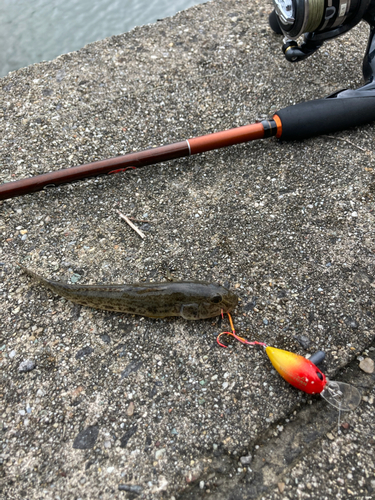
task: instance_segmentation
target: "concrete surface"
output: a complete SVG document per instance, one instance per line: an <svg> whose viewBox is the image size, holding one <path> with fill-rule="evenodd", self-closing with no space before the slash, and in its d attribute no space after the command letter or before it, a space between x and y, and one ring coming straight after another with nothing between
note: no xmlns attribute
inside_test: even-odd
<svg viewBox="0 0 375 500"><path fill-rule="evenodd" d="M358 370L360 359L374 356L374 182L373 125L295 143L264 140L104 178L88 180L1 203L1 359L2 499L49 499L328 498L374 498L374 375ZM363 23L304 62L293 66L281 54L282 40L267 28L271 3L227 0L202 4L168 19L89 45L77 52L14 72L0 80L1 182L8 181L254 122L289 104L327 95L336 90L361 85L361 65L368 29ZM208 280L226 284L242 298L233 316L238 334L304 355L323 349L327 354L323 369L330 378L347 378L363 392L363 401L357 410L341 416L325 402L295 390L281 379L262 350L233 343L228 350L216 345L216 334L228 327L227 320L188 322L181 319L155 320L94 310L68 303L34 283L16 266L17 261L49 278L82 283L125 283L162 280L166 278ZM137 223L146 234L144 241L121 220L115 210L149 222ZM29 371L18 371L21 363L26 360Z"/></svg>

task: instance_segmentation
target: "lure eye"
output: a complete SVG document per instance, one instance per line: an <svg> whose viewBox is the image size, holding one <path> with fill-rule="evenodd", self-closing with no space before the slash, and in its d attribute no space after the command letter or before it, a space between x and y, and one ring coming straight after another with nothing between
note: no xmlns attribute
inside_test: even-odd
<svg viewBox="0 0 375 500"><path fill-rule="evenodd" d="M322 380L323 380L323 377L321 373L320 372L316 372L319 379Z"/></svg>
<svg viewBox="0 0 375 500"><path fill-rule="evenodd" d="M221 295L217 295L215 296L210 299L212 303L216 304L221 302L222 301L222 297Z"/></svg>

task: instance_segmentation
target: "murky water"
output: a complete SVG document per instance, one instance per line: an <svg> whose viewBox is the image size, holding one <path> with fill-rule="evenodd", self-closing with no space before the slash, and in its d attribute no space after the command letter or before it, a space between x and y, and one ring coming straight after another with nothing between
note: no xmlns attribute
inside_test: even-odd
<svg viewBox="0 0 375 500"><path fill-rule="evenodd" d="M206 0L51 0L0 0L0 77L5 75L9 72L36 62L53 59L59 55L76 50L91 42L128 31L135 26L143 25L174 14L193 5L206 2Z"/></svg>

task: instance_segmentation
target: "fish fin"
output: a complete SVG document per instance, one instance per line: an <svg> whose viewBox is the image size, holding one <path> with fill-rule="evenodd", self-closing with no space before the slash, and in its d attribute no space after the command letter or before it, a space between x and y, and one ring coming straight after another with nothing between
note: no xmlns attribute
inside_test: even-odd
<svg viewBox="0 0 375 500"><path fill-rule="evenodd" d="M190 304L184 304L181 306L180 313L183 318L187 320L194 320L199 319L199 309L198 304L194 303Z"/></svg>

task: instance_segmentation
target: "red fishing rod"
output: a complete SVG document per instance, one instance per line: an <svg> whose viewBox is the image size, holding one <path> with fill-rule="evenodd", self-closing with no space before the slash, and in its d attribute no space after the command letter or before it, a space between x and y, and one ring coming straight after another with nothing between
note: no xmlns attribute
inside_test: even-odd
<svg viewBox="0 0 375 500"><path fill-rule="evenodd" d="M233 145L274 136L281 139L288 140L303 139L314 135L331 133L375 121L375 95L367 97L363 96L342 96L338 95L334 97L306 102L285 108L279 111L269 120L202 136L167 145L74 167L63 169L16 181L10 182L0 185L0 200L3 200L32 193L41 190L46 187L55 186L99 175L116 173L130 167L138 168Z"/></svg>
<svg viewBox="0 0 375 500"><path fill-rule="evenodd" d="M347 31L364 19L371 25L370 36L363 63L363 73L366 84L359 89L339 91L325 98L289 106L277 112L268 120L228 130L202 136L167 145L74 167L63 169L0 185L0 200L3 200L36 192L48 186L55 186L105 174L113 174L131 167L135 168L150 165L254 140L272 137L276 137L283 140L299 140L318 135L327 134L370 123L375 121L375 0L356 0L353 5L347 3L341 4L338 10L334 5L326 8L325 0L274 0L275 8L270 17L270 25L274 31L285 35L283 50L288 61L294 62L305 59L321 47L324 41L335 37ZM299 46L295 40L304 32L304 42Z"/></svg>

